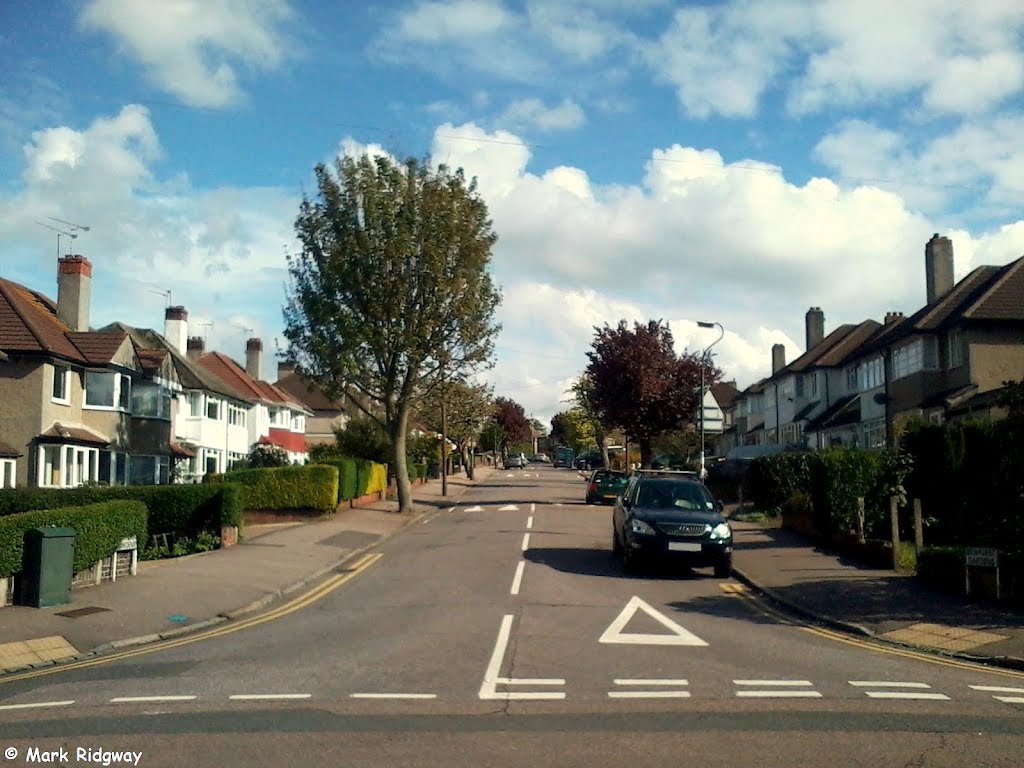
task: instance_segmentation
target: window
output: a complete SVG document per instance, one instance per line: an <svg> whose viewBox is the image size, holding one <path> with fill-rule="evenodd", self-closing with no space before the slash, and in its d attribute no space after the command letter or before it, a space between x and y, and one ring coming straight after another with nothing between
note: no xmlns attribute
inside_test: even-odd
<svg viewBox="0 0 1024 768"><path fill-rule="evenodd" d="M858 366L852 365L846 369L846 379L847 389L850 394L858 391Z"/></svg>
<svg viewBox="0 0 1024 768"><path fill-rule="evenodd" d="M212 449L203 449L203 471L207 474L215 474L221 471L220 465L221 461L221 451Z"/></svg>
<svg viewBox="0 0 1024 768"><path fill-rule="evenodd" d="M189 392L187 396L188 402L188 412L191 417L201 417L203 412L203 397L201 392Z"/></svg>
<svg viewBox="0 0 1024 768"><path fill-rule="evenodd" d="M101 372L86 372L86 384L85 403L87 407L128 410L131 402L131 378L125 374Z"/></svg>
<svg viewBox="0 0 1024 768"><path fill-rule="evenodd" d="M39 462L38 483L39 487L76 487L86 482L99 480L99 453L98 449L66 445L46 445L39 448Z"/></svg>
<svg viewBox="0 0 1024 768"><path fill-rule="evenodd" d="M955 369L965 364L964 345L963 337L960 331L953 331L947 336L949 369Z"/></svg>
<svg viewBox="0 0 1024 768"><path fill-rule="evenodd" d="M52 399L57 402L65 404L70 404L70 389L71 371L69 367L53 365Z"/></svg>
<svg viewBox="0 0 1024 768"><path fill-rule="evenodd" d="M864 423L862 429L863 439L862 444L864 448L872 449L875 448L884 448L886 440L885 424L884 419L880 419Z"/></svg>
<svg viewBox="0 0 1024 768"><path fill-rule="evenodd" d="M121 453L110 451L100 451L99 456L99 468L98 477L101 482L105 482L109 484L122 486L127 485L129 456L125 453Z"/></svg>
<svg viewBox="0 0 1024 768"><path fill-rule="evenodd" d="M135 388L131 396L132 407L131 411L133 416L148 418L156 418L169 420L171 415L171 398L170 391L162 387L155 385L145 384Z"/></svg>
<svg viewBox="0 0 1024 768"><path fill-rule="evenodd" d="M858 381L860 390L865 391L879 387L884 384L884 365L882 357L877 357L860 365L858 369Z"/></svg>
<svg viewBox="0 0 1024 768"><path fill-rule="evenodd" d="M242 453L232 452L228 452L228 470L232 469L236 464L246 459L246 455Z"/></svg>
<svg viewBox="0 0 1024 768"><path fill-rule="evenodd" d="M15 481L16 459L0 459L0 489L15 487Z"/></svg>
<svg viewBox="0 0 1024 768"><path fill-rule="evenodd" d="M810 393L811 397L816 397L818 394L818 376L816 372L812 372L808 374L810 382Z"/></svg>
<svg viewBox="0 0 1024 768"><path fill-rule="evenodd" d="M149 485L164 484L168 483L170 462L168 456L137 455L130 457L128 479L130 485Z"/></svg>
<svg viewBox="0 0 1024 768"><path fill-rule="evenodd" d="M246 425L246 412L243 408L233 405L229 405L229 423L236 426L245 427Z"/></svg>
<svg viewBox="0 0 1024 768"><path fill-rule="evenodd" d="M798 375L796 381L796 396L802 398L805 394L805 377L801 375Z"/></svg>
<svg viewBox="0 0 1024 768"><path fill-rule="evenodd" d="M911 375L920 371L924 368L923 345L921 338L910 343L897 348L893 351L893 379L899 379Z"/></svg>
<svg viewBox="0 0 1024 768"><path fill-rule="evenodd" d="M206 405L206 418L213 420L221 420L221 401L217 399L208 397Z"/></svg>

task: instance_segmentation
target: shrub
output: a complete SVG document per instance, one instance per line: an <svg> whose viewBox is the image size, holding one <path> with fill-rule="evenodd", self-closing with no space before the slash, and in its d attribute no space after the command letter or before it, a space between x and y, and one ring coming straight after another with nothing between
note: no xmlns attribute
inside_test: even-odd
<svg viewBox="0 0 1024 768"><path fill-rule="evenodd" d="M811 476L810 463L811 455L806 453L785 453L772 456L759 458L752 462L748 475L748 481L751 499L757 509L769 514L777 514L787 499L797 492L809 492Z"/></svg>
<svg viewBox="0 0 1024 768"><path fill-rule="evenodd" d="M962 593L964 586L964 568L965 556L963 547L939 546L941 547L926 547L917 553L916 569L918 577L933 586L945 591Z"/></svg>
<svg viewBox="0 0 1024 768"><path fill-rule="evenodd" d="M214 484L219 484L223 478L243 485L242 504L245 509L263 510L308 509L326 512L333 511L337 506L339 487L339 473L337 467L321 465L307 465L276 468L245 470L214 478Z"/></svg>
<svg viewBox="0 0 1024 768"><path fill-rule="evenodd" d="M376 493L386 491L387 487L387 466L379 463L373 463L370 468L370 475L366 491L369 493Z"/></svg>
<svg viewBox="0 0 1024 768"><path fill-rule="evenodd" d="M282 447L274 445L257 443L253 445L247 459L247 468L256 469L262 468L285 467L292 465L287 453Z"/></svg>
<svg viewBox="0 0 1024 768"><path fill-rule="evenodd" d="M141 548L147 539L147 509L140 501L109 501L102 503L37 510L0 517L0 577L7 577L22 570L24 535L27 530L44 526L70 527L76 530L74 562L74 571L80 571L113 554L122 539L135 536Z"/></svg>
<svg viewBox="0 0 1024 768"><path fill-rule="evenodd" d="M12 489L0 491L0 517L31 511L82 506L117 500L143 501L148 511L148 528L154 534L177 532L192 536L204 531L219 535L221 525L241 526L241 488L230 484L210 485L114 486L91 486L72 489Z"/></svg>
<svg viewBox="0 0 1024 768"><path fill-rule="evenodd" d="M885 537L888 505L887 499L883 504L877 489L880 484L883 451L834 448L816 453L811 476L811 493L815 528L818 533L826 535L841 534L857 529L858 498L865 498L865 533L869 539L876 531L879 537Z"/></svg>

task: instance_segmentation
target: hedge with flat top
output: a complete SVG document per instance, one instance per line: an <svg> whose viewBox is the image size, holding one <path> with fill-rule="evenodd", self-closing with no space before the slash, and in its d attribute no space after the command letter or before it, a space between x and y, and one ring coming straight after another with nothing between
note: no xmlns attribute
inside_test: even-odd
<svg viewBox="0 0 1024 768"><path fill-rule="evenodd" d="M314 465L232 471L227 474L213 477L210 482L215 486L223 482L239 483L242 487L242 504L245 510L314 510L322 512L332 512L337 506L339 486L339 470L336 466Z"/></svg>

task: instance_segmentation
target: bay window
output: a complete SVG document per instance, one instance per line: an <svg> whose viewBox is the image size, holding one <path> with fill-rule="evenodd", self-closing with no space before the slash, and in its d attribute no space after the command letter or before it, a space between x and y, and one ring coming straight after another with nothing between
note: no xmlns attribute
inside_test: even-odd
<svg viewBox="0 0 1024 768"><path fill-rule="evenodd" d="M171 395L169 390L158 385L144 384L135 388L131 395L131 401L132 405L131 412L133 416L169 420L171 416Z"/></svg>
<svg viewBox="0 0 1024 768"><path fill-rule="evenodd" d="M884 365L882 357L878 357L861 364L858 368L858 383L860 391L867 391L884 385Z"/></svg>
<svg viewBox="0 0 1024 768"><path fill-rule="evenodd" d="M168 483L169 479L170 460L168 456L134 455L130 457L128 478L130 485L155 485Z"/></svg>
<svg viewBox="0 0 1024 768"><path fill-rule="evenodd" d="M88 482L97 482L99 478L99 449L68 445L45 445L39 447L38 459L39 463L37 480L40 487L76 487Z"/></svg>

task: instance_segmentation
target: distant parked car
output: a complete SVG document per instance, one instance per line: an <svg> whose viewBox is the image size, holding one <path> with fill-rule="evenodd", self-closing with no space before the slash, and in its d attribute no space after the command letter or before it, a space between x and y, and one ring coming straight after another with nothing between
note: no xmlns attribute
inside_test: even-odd
<svg viewBox="0 0 1024 768"><path fill-rule="evenodd" d="M538 453L532 457L531 461L537 463L548 463L550 460L545 453Z"/></svg>
<svg viewBox="0 0 1024 768"><path fill-rule="evenodd" d="M511 454L505 458L505 469L516 468L525 468L527 465L527 459L523 453L519 453L515 454Z"/></svg>

